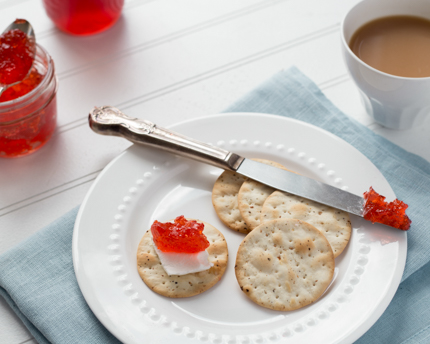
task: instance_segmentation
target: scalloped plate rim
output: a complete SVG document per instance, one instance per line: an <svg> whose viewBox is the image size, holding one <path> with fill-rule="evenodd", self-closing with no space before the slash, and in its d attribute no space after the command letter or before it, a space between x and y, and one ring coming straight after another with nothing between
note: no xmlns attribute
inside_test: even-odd
<svg viewBox="0 0 430 344"><path fill-rule="evenodd" d="M133 341L131 337L127 335L127 331L121 330L118 326L114 324L113 319L94 299L94 291L88 282L91 277L87 275L84 270L79 244L81 239L83 214L87 211L86 206L88 201L93 195L96 185L105 178L111 167L121 163L121 158L135 148L132 146L111 161L99 175L90 188L82 204L77 217L73 237L73 262L79 286L88 304L99 320L118 338L127 342L134 343L139 341ZM338 137L331 133L307 123L298 120L275 115L254 113L224 113L192 119L181 122L169 127L174 130L177 128L189 128L197 123L211 121L219 122L226 119L238 118L239 119L245 118L252 123L267 119L282 123L288 124L295 123L296 126L306 128L305 131L318 132L329 139L341 142L342 149L348 146L349 153L353 155L358 154L362 156L360 152ZM347 343L357 339L369 328L373 325L383 312L393 297L401 278L406 258L406 232L399 241L400 245L397 265L394 272L392 281L394 285L389 286L378 308L371 314L360 324L343 338L338 338L335 342ZM388 184L388 190L385 186L384 194L393 198L394 194ZM188 343L189 339L183 336L181 342ZM254 134L258 133L258 128L253 128ZM367 162L376 169L372 163L366 158ZM175 340L179 340L178 336L175 334ZM226 340L223 336L221 342ZM223 127L219 123L218 127ZM381 174L383 180L386 182Z"/></svg>

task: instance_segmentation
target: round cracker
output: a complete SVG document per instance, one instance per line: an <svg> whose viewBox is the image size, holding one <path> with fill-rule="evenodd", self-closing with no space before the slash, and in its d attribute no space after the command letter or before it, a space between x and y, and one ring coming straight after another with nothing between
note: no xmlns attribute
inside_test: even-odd
<svg viewBox="0 0 430 344"><path fill-rule="evenodd" d="M237 280L243 292L253 301L259 305L275 310L288 311L300 308L315 302L324 292L330 284L333 277L335 265L334 255L326 238L313 226L303 221L292 219L280 219L263 223L246 236L239 247L236 260L235 271Z"/></svg>
<svg viewBox="0 0 430 344"><path fill-rule="evenodd" d="M224 171L218 178L215 183L212 192L212 202L215 210L218 216L225 225L231 229L246 234L248 233L253 229L248 226L239 209L238 196L241 186L248 180L241 175L231 171ZM278 164L278 163L263 159L252 159L252 160L272 165L273 166L282 168L282 165ZM271 188L272 193L275 190Z"/></svg>
<svg viewBox="0 0 430 344"><path fill-rule="evenodd" d="M261 224L260 220L262 207L267 197L269 197L276 189L251 179L249 179L244 181L238 193L238 207L241 215L246 224L249 232ZM294 171L289 170L279 163L268 160L260 159L255 159L255 160L271 166L283 169L295 173Z"/></svg>
<svg viewBox="0 0 430 344"><path fill-rule="evenodd" d="M231 229L245 234L249 232L248 228L240 213L238 206L238 200L237 196L240 188L245 179L246 178L232 171L224 171L218 178L215 183L212 192L212 202L215 210L218 216L225 225Z"/></svg>
<svg viewBox="0 0 430 344"><path fill-rule="evenodd" d="M140 276L147 286L160 295L173 298L181 298L193 296L201 293L207 290L213 286L220 280L226 269L228 260L228 250L226 241L222 233L213 226L204 222L204 233L211 245L206 249L209 255L209 261L214 265L209 269L204 271L182 275L175 275L169 276L165 271L154 248L151 230L149 230L145 233L138 246L137 257L137 267Z"/></svg>
<svg viewBox="0 0 430 344"><path fill-rule="evenodd" d="M261 221L263 222L281 218L290 218L302 220L311 224L321 231L328 240L332 248L335 257L339 256L345 248L349 241L351 234L352 227L348 213L298 196L279 191L276 191L266 199L261 212Z"/></svg>

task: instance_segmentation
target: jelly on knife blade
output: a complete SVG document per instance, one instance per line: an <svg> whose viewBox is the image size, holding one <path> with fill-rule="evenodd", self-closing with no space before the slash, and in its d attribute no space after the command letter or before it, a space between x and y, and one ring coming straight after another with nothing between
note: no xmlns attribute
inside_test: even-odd
<svg viewBox="0 0 430 344"><path fill-rule="evenodd" d="M408 207L407 204L397 199L389 203L385 201L385 197L379 194L371 187L370 187L369 191L365 192L364 195L365 202L363 214L364 218L374 223L376 222L380 223L403 230L409 230L411 223L411 221L405 212Z"/></svg>

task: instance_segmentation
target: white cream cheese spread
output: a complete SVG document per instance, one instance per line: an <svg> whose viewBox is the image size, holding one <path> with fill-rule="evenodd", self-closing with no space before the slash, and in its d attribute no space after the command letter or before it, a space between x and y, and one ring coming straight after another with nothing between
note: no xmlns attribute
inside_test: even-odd
<svg viewBox="0 0 430 344"><path fill-rule="evenodd" d="M155 243L153 243L156 252L164 269L168 275L182 275L207 270L214 265L209 262L209 256L206 250L195 253L185 253L167 252L163 252L156 247Z"/></svg>

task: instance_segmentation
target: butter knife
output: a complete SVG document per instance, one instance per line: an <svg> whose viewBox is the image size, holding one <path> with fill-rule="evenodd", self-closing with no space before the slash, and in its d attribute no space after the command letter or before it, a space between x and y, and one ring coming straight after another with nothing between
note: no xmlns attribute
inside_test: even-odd
<svg viewBox="0 0 430 344"><path fill-rule="evenodd" d="M277 189L326 205L363 217L363 207L365 201L362 197L310 178L248 159L234 153L212 145L198 141L160 127L149 121L129 117L116 108L110 106L94 107L89 116L89 124L92 130L98 134L122 137L136 144L141 144L159 148L169 152L189 158L227 170L232 171Z"/></svg>

